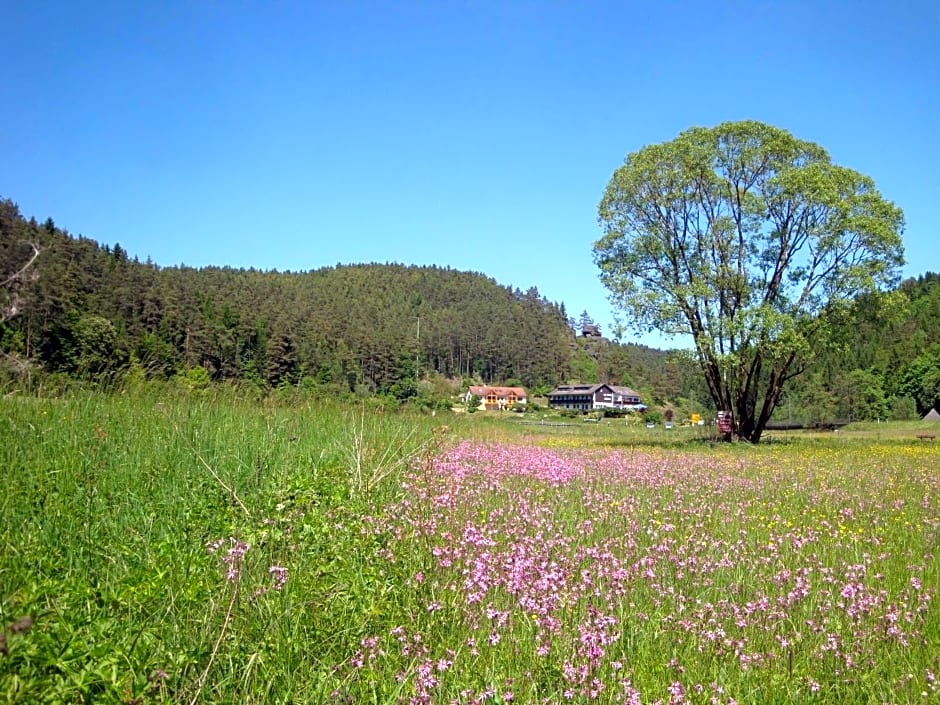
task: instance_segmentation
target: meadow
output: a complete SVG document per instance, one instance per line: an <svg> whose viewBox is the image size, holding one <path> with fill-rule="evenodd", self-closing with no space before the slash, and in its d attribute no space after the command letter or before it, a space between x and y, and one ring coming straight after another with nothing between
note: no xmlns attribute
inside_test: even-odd
<svg viewBox="0 0 940 705"><path fill-rule="evenodd" d="M668 433L610 423L557 426L521 423L517 415L421 415L292 398L257 400L219 389L200 393L145 387L111 395L76 392L53 400L12 394L0 399L0 701L22 703L723 703L923 703L940 701L940 561L940 444L916 440L910 429L881 427L808 438L789 436L756 447L710 443L694 428Z"/></svg>

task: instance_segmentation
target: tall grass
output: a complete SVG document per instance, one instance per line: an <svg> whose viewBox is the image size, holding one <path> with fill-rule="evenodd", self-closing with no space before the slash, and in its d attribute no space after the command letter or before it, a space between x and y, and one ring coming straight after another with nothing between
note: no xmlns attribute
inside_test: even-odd
<svg viewBox="0 0 940 705"><path fill-rule="evenodd" d="M29 703L418 702L923 702L938 695L940 620L935 595L940 576L936 554L940 537L940 451L931 443L832 440L733 449L623 425L543 426L517 423L518 417L416 415L289 398L267 402L220 389L191 394L158 386L104 396L80 391L54 400L7 395L0 408L0 701Z"/></svg>
<svg viewBox="0 0 940 705"><path fill-rule="evenodd" d="M371 539L359 535L358 519L372 503L381 503L390 471L422 453L433 439L434 419L369 413L326 403L270 406L228 394L189 395L165 390L103 396L84 392L56 400L10 396L0 402L0 618L4 636L0 655L0 698L18 702L183 701L195 697L213 648L216 654L199 699L214 702L267 697L274 693L317 692L330 662L343 659L344 629L355 629L375 600ZM236 576L228 576L224 558L233 541L249 545ZM286 568L287 583L278 590L271 566ZM206 548L221 539L224 547L211 554ZM26 617L30 628L9 628Z"/></svg>

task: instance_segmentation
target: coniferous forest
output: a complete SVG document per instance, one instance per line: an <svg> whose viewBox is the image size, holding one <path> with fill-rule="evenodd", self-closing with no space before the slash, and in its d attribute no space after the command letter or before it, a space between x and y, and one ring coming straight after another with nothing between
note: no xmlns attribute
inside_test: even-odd
<svg viewBox="0 0 940 705"><path fill-rule="evenodd" d="M118 243L110 247L60 229L51 218L41 223L23 216L14 202L0 199L0 370L6 385L16 385L27 373L94 382L112 381L130 373L158 379L183 378L195 384L221 380L271 389L289 385L324 390L335 395L383 395L403 402L421 395L421 383L432 378L526 385L538 395L562 381L607 382L632 385L653 405L708 409L707 391L694 363L687 355L635 345L577 338L576 323L561 302L547 301L534 286L525 291L505 286L480 273L396 264L351 264L298 273L209 267L165 266L131 257ZM794 381L776 415L776 422L812 423L832 419L915 418L940 403L940 275L928 272L879 297L851 302L831 320L831 343L818 351L807 370Z"/></svg>

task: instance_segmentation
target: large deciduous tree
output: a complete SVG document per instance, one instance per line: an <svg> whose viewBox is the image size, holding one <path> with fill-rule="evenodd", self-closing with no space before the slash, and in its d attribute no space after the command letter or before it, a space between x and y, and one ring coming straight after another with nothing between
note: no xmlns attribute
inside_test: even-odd
<svg viewBox="0 0 940 705"><path fill-rule="evenodd" d="M630 154L610 180L598 209L604 236L594 244L594 252L601 279L630 323L643 330L657 329L667 334L690 334L715 406L731 412L737 436L758 443L786 382L801 372L824 335L826 313L843 301L895 282L903 257L901 209L883 198L869 177L833 163L823 147L796 138L787 131L755 121L727 122L712 128L690 128L671 141L649 146Z"/></svg>

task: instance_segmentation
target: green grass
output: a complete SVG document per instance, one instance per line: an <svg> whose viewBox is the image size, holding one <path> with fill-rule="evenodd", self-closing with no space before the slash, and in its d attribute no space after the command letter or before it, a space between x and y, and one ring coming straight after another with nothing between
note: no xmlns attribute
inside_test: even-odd
<svg viewBox="0 0 940 705"><path fill-rule="evenodd" d="M207 681L216 684L199 696L204 702L237 699L232 693L256 693L255 676L274 666L292 677L271 681L264 688L314 690L333 659L341 659L346 643L341 626L376 600L368 560L370 547L356 531L361 515L382 496L390 472L429 447L436 422L428 417L384 416L328 404L267 406L226 396L187 396L131 393L109 397L85 393L61 399L7 398L0 401L0 628L28 615L34 623L27 633L7 633L5 655L0 656L0 698L20 702L121 702L143 697L181 701L194 697L221 628L233 584L206 548L207 542L233 537L251 544L230 619ZM270 585L269 565L286 565L308 590L251 594Z"/></svg>
<svg viewBox="0 0 940 705"><path fill-rule="evenodd" d="M906 587L903 565L924 564L924 584L934 590L938 581L936 506L940 506L935 471L940 455L931 444L913 440L914 426L848 429L843 433L758 447L712 445L698 429L651 430L615 421L554 426L524 423L517 414L419 415L299 400L257 401L222 389L190 394L159 387L144 387L108 396L79 392L52 400L8 394L0 404L0 702L45 703L256 702L395 701L419 696L415 682L421 662L416 653L377 657L366 680L352 664L365 641L404 625L439 657L466 664L468 638L480 637L452 576L438 566L431 551L436 535L421 526L449 527L514 515L516 491L544 504L566 532L593 518L592 536L604 541L622 531L622 516L584 507L584 491L603 493L611 502L636 502L631 518L640 528L671 520L688 540L702 531L715 540L763 524L754 541L772 536L772 523L838 519L844 504L872 507L872 516L841 521L883 541L880 551L892 553L892 595ZM679 486L609 487L601 474L569 491L517 478L492 493L470 488L450 512L422 503L422 493L441 481L434 461L465 437L489 444L575 453L652 453L655 458L690 458L708 488L718 471L750 487L741 498L751 512L730 523L715 515L699 526L675 514ZM805 688L784 678L779 661L771 671L742 677L722 659L697 662L696 644L650 622L633 622L623 606L620 658L631 665L634 683L654 692L675 675L661 656L673 648L696 677L722 678L753 702L812 700ZM513 615L517 629L463 670L454 665L445 678L447 696L466 702L492 684L547 701L561 700L561 652L541 661L528 654L537 646L523 616ZM912 649L904 666L915 673L910 698L900 696L894 667L874 667L864 687L831 680L830 696L857 703L877 693L896 702L918 702L927 670L940 671L930 649ZM855 483L880 477L879 496L901 503L904 511L891 514ZM827 560L839 565L874 549L846 539ZM717 587L685 586L700 599L755 577L729 574ZM569 629L587 614L584 603L572 602ZM640 581L633 601L656 613ZM245 555L225 558L235 542L250 545ZM938 625L932 624L923 637L938 647ZM510 595L494 593L494 601L512 610ZM282 588L272 567L287 569ZM779 483L757 482L777 470ZM709 498L690 494L694 507Z"/></svg>

